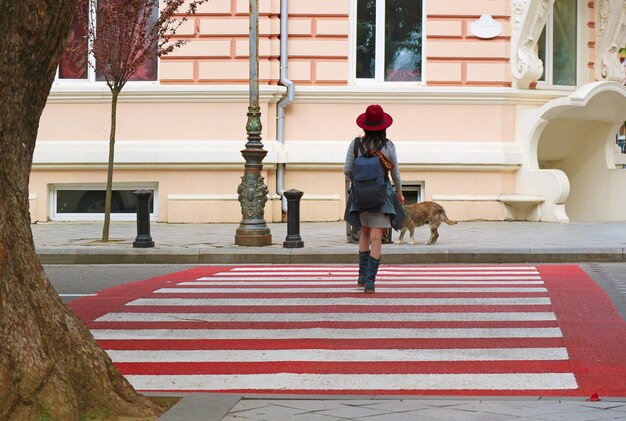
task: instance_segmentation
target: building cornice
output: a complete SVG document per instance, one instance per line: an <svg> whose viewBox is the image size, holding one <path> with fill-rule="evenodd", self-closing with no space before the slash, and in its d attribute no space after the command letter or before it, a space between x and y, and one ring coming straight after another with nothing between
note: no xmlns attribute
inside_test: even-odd
<svg viewBox="0 0 626 421"><path fill-rule="evenodd" d="M551 100L569 95L569 91L546 90L531 90L511 88L475 87L433 87L421 86L409 87L405 85L396 88L392 85L362 86L329 87L321 88L315 87L297 87L296 92L296 102L320 103L325 102L337 102L361 104L365 103L422 104L456 104L515 105L540 106Z"/></svg>
<svg viewBox="0 0 626 421"><path fill-rule="evenodd" d="M383 84L373 85L330 86L300 86L296 88L295 102L306 103L348 103L359 104L368 103L419 104L479 104L540 106L552 100L568 95L569 91L555 90L534 90L500 87L436 87ZM247 86L239 85L176 85L139 84L129 86L123 90L119 101L123 103L243 103L248 102L249 91ZM101 84L59 84L54 86L48 99L48 104L110 103L110 93L107 87ZM281 86L260 86L260 102L265 103L277 103L287 90Z"/></svg>
<svg viewBox="0 0 626 421"><path fill-rule="evenodd" d="M119 97L119 102L124 103L218 103L229 102L233 103L248 102L249 96L249 87L245 85L160 85L156 83L129 83L122 91ZM109 88L103 83L55 83L52 87L48 100L48 104L103 103L108 103L112 100ZM286 91L285 87L273 85L260 86L259 96L260 102L278 102Z"/></svg>

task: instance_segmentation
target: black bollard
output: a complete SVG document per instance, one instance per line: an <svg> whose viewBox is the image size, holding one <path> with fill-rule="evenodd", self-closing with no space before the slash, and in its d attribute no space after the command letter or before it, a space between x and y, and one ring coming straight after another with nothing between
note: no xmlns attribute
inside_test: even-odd
<svg viewBox="0 0 626 421"><path fill-rule="evenodd" d="M143 189L133 192L137 199L137 236L133 244L133 248L151 248L155 245L150 234L150 221L149 202L152 192Z"/></svg>
<svg viewBox="0 0 626 421"><path fill-rule="evenodd" d="M305 246L300 235L300 200L303 195L302 191L291 189L283 193L287 199L287 219L288 217L287 226L287 235L283 244L283 248L301 248Z"/></svg>

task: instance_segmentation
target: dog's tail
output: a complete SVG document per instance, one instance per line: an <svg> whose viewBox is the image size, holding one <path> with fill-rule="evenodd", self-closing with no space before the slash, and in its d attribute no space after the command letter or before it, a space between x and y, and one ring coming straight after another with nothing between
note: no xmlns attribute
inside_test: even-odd
<svg viewBox="0 0 626 421"><path fill-rule="evenodd" d="M444 211L443 215L444 217L443 221L447 224L449 225L453 225L458 223L458 221L454 221L449 219Z"/></svg>

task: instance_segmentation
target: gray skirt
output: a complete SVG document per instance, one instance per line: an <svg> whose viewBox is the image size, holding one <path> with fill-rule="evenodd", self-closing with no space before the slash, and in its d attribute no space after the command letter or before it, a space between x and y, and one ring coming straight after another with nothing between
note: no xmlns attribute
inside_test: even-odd
<svg viewBox="0 0 626 421"><path fill-rule="evenodd" d="M360 213L360 220L362 225L373 228L390 228L391 226L389 215L384 213L376 212L367 212L365 211Z"/></svg>

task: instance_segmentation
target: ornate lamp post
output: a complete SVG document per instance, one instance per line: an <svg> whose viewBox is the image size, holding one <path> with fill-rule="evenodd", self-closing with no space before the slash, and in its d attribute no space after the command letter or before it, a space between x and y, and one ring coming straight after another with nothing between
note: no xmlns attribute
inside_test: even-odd
<svg viewBox="0 0 626 421"><path fill-rule="evenodd" d="M264 219L264 210L267 199L268 189L261 174L263 157L268 153L263 148L261 140L262 125L260 118L258 72L258 0L250 0L250 35L249 42L250 58L250 89L246 128L248 141L241 153L245 160L245 167L242 181L237 190L242 212L242 219L235 235L235 244L242 246L265 246L271 244L271 234Z"/></svg>

